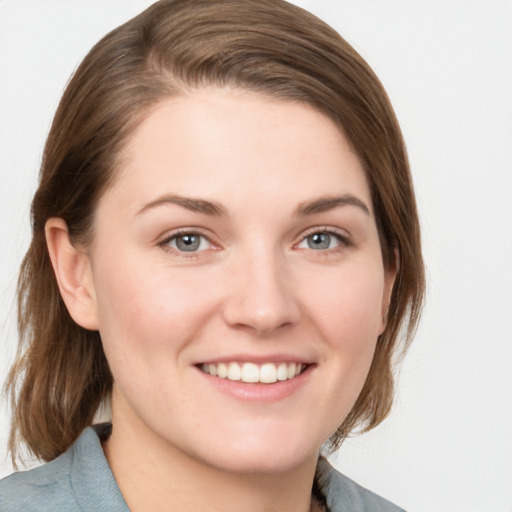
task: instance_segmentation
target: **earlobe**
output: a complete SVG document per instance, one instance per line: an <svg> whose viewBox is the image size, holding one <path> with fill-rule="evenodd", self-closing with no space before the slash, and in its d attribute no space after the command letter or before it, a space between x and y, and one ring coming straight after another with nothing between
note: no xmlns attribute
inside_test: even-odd
<svg viewBox="0 0 512 512"><path fill-rule="evenodd" d="M96 299L89 256L74 246L71 242L66 222L60 218L49 218L45 226L45 233L48 250L61 295L71 316L76 323L89 330L98 330Z"/></svg>

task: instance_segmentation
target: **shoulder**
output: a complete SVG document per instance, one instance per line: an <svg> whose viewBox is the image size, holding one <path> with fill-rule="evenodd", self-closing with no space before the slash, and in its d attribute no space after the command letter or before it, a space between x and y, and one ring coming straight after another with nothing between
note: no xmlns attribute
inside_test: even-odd
<svg viewBox="0 0 512 512"><path fill-rule="evenodd" d="M324 494L330 511L335 512L404 512L404 510L385 499L370 491L334 469L325 458L321 457L318 462L317 473L318 483Z"/></svg>
<svg viewBox="0 0 512 512"><path fill-rule="evenodd" d="M70 471L72 456L71 452L66 452L55 460L34 469L15 473L5 478L0 481L0 508L1 512L33 511L44 512L52 510L61 510L72 511L79 510L73 492L70 479Z"/></svg>
<svg viewBox="0 0 512 512"><path fill-rule="evenodd" d="M52 461L34 469L13 474L0 481L0 512L46 512L50 511L79 512L86 510L108 510L114 512L129 512L118 488L104 455L99 438L109 426L103 425L85 429L77 440L64 454Z"/></svg>

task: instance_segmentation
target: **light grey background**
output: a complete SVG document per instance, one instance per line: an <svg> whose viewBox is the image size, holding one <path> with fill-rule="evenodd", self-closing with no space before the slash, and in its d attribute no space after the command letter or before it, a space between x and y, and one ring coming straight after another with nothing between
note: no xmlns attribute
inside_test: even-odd
<svg viewBox="0 0 512 512"><path fill-rule="evenodd" d="M306 0L296 2L329 22L360 51L381 78L390 95L406 137L418 195L429 284L428 300L420 330L401 371L394 412L382 426L369 434L347 442L334 460L341 471L413 512L512 512L512 2L508 0ZM4 378L16 344L14 291L17 269L29 240L29 202L34 189L45 136L62 91L71 73L90 47L104 34L151 3L147 0L44 0L0 0L0 378ZM4 408L0 416L0 476L11 472L5 450L9 417Z"/></svg>

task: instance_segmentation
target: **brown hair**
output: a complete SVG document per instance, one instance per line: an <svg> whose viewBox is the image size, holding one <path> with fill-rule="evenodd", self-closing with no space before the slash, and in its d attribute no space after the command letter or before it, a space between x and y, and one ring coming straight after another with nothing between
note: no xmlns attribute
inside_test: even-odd
<svg viewBox="0 0 512 512"><path fill-rule="evenodd" d="M23 440L37 457L49 461L65 451L91 422L100 404L112 391L112 379L98 333L86 330L72 320L60 296L46 246L44 226L50 216L65 219L73 242L88 243L92 234L95 205L114 175L124 144L156 101L206 85L239 87L284 100L304 102L320 110L340 126L362 162L369 182L385 266L398 266L398 276L392 293L387 327L379 339L369 375L357 402L330 441L334 448L356 427L367 431L382 421L389 411L393 396L392 361L401 332L407 347L419 318L425 289L418 218L407 157L399 126L385 91L376 76L354 49L326 24L304 10L280 0L161 0L133 19L111 32L92 48L72 78L60 102L45 147L38 189L32 202L32 242L22 264L18 285L18 317L20 340L17 359L10 372L6 387L11 393L13 412L10 447L14 459L19 442ZM401 258L395 262L396 247Z"/></svg>

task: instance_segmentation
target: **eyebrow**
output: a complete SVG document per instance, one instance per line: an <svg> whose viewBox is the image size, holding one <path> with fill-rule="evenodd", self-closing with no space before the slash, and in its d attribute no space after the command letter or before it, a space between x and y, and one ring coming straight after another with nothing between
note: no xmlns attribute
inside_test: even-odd
<svg viewBox="0 0 512 512"><path fill-rule="evenodd" d="M137 215L153 208L170 204L180 206L194 212L202 213L207 215L222 216L227 214L226 209L219 203L196 198L192 198L175 195L164 195L144 205L137 213ZM294 212L294 216L305 216L325 212L335 208L349 205L359 207L365 214L370 215L370 211L367 205L361 200L351 194L345 194L341 196L324 197L300 203Z"/></svg>
<svg viewBox="0 0 512 512"><path fill-rule="evenodd" d="M202 213L208 215L221 216L226 214L225 208L217 202L194 198L185 197L177 195L164 195L144 205L137 213L138 215L156 207L167 205L177 205L194 212Z"/></svg>
<svg viewBox="0 0 512 512"><path fill-rule="evenodd" d="M335 208L349 205L357 207L362 210L365 214L370 215L370 209L362 200L351 194L345 194L340 196L335 196L323 197L313 200L304 202L299 204L294 213L294 215L303 216L326 212Z"/></svg>

